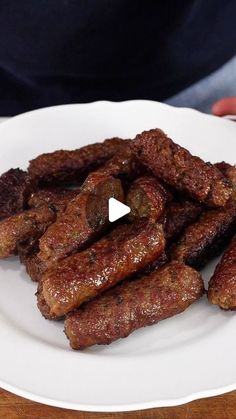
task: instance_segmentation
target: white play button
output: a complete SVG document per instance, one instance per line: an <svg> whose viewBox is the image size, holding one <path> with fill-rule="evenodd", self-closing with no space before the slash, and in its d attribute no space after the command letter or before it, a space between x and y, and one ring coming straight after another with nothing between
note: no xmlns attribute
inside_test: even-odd
<svg viewBox="0 0 236 419"><path fill-rule="evenodd" d="M130 208L126 205L114 198L110 198L109 201L109 221L112 222L113 222L124 216L130 212Z"/></svg>

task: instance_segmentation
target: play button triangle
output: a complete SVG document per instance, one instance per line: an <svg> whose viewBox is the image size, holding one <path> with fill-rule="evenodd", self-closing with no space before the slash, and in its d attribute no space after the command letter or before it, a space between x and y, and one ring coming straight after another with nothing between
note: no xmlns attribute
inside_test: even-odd
<svg viewBox="0 0 236 419"><path fill-rule="evenodd" d="M113 222L124 216L130 212L130 208L126 205L114 198L110 198L109 201L109 221L112 222Z"/></svg>

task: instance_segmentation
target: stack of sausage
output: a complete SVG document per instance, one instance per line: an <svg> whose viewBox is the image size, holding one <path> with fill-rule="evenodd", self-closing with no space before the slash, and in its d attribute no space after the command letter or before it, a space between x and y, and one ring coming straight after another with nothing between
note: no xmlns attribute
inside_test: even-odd
<svg viewBox="0 0 236 419"><path fill-rule="evenodd" d="M50 320L65 319L65 332L73 349L81 349L97 344L108 344L120 338L126 337L136 329L153 324L183 311L202 296L205 292L202 278L199 269L230 244L209 283L208 300L224 309L236 309L236 241L234 237L236 225L236 167L223 162L213 165L205 162L174 142L158 129L152 129L136 136L135 140L110 139L72 151L63 150L41 155L30 162L27 173L17 169L11 169L0 177L0 257L4 258L18 254L30 277L38 283L37 299L39 309L45 318ZM129 215L114 223L108 222L108 200L112 197L127 204L131 209Z"/></svg>

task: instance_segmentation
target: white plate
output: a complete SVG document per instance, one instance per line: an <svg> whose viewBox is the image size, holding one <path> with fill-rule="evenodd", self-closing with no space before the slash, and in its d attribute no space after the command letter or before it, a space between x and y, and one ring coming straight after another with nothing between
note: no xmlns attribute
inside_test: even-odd
<svg viewBox="0 0 236 419"><path fill-rule="evenodd" d="M26 275L17 259L0 261L0 326L1 334L0 357L0 386L21 396L50 405L89 411L123 411L181 404L197 398L219 394L236 388L236 340L234 336L236 327L236 315L231 312L225 312L207 303L206 298L193 305L185 312L154 326L139 330L126 339L118 341L109 346L97 346L82 352L71 351L63 331L63 323L45 321L36 307L35 286ZM41 153L63 148L71 149L113 136L131 137L145 129L161 127L175 140L206 160L235 162L236 140L236 123L205 115L189 109L178 109L150 101L130 101L121 103L98 102L91 104L72 105L43 109L18 116L0 125L0 173L17 166L26 168L28 160ZM213 268L213 263L204 272L206 281Z"/></svg>

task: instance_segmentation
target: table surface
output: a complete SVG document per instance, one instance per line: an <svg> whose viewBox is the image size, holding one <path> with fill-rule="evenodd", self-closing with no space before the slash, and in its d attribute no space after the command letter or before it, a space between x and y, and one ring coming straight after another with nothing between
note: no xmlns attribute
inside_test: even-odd
<svg viewBox="0 0 236 419"><path fill-rule="evenodd" d="M118 413L94 413L80 412L52 407L33 402L12 394L4 390L0 389L0 418L9 419L17 419L21 418L28 419L75 419L122 419L126 418L143 419L216 419L232 419L236 417L236 391L215 397L198 400L190 403L175 407L151 409L142 411Z"/></svg>

